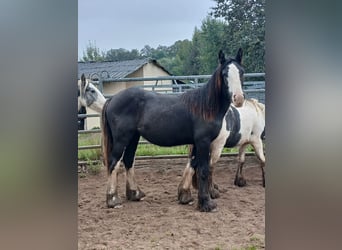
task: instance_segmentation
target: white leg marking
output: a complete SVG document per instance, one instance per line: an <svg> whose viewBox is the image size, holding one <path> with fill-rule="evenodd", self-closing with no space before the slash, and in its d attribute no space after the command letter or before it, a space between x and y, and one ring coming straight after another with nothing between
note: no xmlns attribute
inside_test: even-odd
<svg viewBox="0 0 342 250"><path fill-rule="evenodd" d="M192 176L193 176L195 172L193 168L190 165L190 158L187 163L186 168L184 170L182 178L182 184L183 182L182 188L186 190L190 189L190 186L192 182Z"/></svg>
<svg viewBox="0 0 342 250"><path fill-rule="evenodd" d="M115 166L113 171L112 172L108 177L107 193L110 194L117 194L118 190L118 179L117 181L119 170L121 160L119 160ZM115 199L114 197L113 201Z"/></svg>
<svg viewBox="0 0 342 250"><path fill-rule="evenodd" d="M135 190L137 191L137 195L139 194L138 191L139 193L138 188L138 186L135 180L134 167L134 163L133 166L128 170L126 172L127 181L131 190Z"/></svg>
<svg viewBox="0 0 342 250"><path fill-rule="evenodd" d="M254 143L252 143L253 146L255 150L256 155L260 161L264 164L265 162L265 156L263 150L262 140L260 139L256 139Z"/></svg>

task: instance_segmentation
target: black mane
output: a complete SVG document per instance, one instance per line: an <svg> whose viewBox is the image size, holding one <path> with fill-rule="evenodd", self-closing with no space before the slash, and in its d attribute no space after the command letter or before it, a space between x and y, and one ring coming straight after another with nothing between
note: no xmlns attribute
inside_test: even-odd
<svg viewBox="0 0 342 250"><path fill-rule="evenodd" d="M233 61L233 59L229 59L223 65L219 65L218 67L208 82L208 83L201 87L193 90L188 91L181 96L182 101L186 104L192 114L203 118L203 120L210 121L214 119L220 111L227 110L228 106L221 102L224 100L229 103L231 102L231 98L228 92L228 85L223 77L222 71L226 68L227 65Z"/></svg>

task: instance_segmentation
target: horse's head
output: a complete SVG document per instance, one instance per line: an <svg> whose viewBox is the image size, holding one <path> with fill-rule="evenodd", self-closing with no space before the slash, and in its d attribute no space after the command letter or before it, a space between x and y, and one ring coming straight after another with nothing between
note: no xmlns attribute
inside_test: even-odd
<svg viewBox="0 0 342 250"><path fill-rule="evenodd" d="M224 54L221 50L219 53L219 60L221 67L221 71L222 77L224 81L228 88L229 94L233 103L235 107L241 107L244 101L244 95L242 89L243 78L244 70L241 64L242 58L242 49L240 48L237 53L236 57L232 58L226 59Z"/></svg>
<svg viewBox="0 0 342 250"><path fill-rule="evenodd" d="M91 83L87 81L84 75L85 74L82 74L80 83L78 83L78 110L80 110L81 106L89 107L90 108L97 112L101 113L104 104L106 100L105 98L99 90Z"/></svg>

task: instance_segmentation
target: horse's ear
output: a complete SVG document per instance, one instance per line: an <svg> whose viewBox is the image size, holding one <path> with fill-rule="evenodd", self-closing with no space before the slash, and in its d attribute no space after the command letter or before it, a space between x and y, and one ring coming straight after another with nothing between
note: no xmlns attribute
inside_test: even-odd
<svg viewBox="0 0 342 250"><path fill-rule="evenodd" d="M243 56L242 48L239 48L239 49L236 56L236 60L240 65L242 61L242 54Z"/></svg>
<svg viewBox="0 0 342 250"><path fill-rule="evenodd" d="M82 88L84 88L86 84L86 79L84 73L81 75L81 84Z"/></svg>
<svg viewBox="0 0 342 250"><path fill-rule="evenodd" d="M220 50L219 53L218 57L219 55L219 62L222 66L223 63L224 65L225 59L226 61L225 56L222 50Z"/></svg>

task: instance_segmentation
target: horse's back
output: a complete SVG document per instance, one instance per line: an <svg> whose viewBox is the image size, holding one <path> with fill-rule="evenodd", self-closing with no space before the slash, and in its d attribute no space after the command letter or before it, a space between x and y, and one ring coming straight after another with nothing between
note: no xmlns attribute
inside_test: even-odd
<svg viewBox="0 0 342 250"><path fill-rule="evenodd" d="M159 94L151 93L151 95L147 95L145 101L144 106L141 110L139 117L138 130L143 137L155 144L163 146L171 146L189 144L193 143L193 124L191 116L184 104L180 100L179 96L173 95Z"/></svg>
<svg viewBox="0 0 342 250"><path fill-rule="evenodd" d="M246 104L241 107L236 109L239 111L241 122L241 130L240 132L242 136L240 144L242 144L251 140L252 140L253 135L255 138L260 138L265 128L265 123L264 110L260 109L259 104L258 106L258 101L253 99L251 100L246 101Z"/></svg>
<svg viewBox="0 0 342 250"><path fill-rule="evenodd" d="M188 144L193 143L192 137L193 133L192 129L193 129L191 118L184 104L181 103L179 96L156 93L151 91L147 91L137 87L133 87L128 89L124 90L113 96L108 106L107 115L111 122L113 129L124 131L138 131L141 136L155 144L163 146L168 146Z"/></svg>

